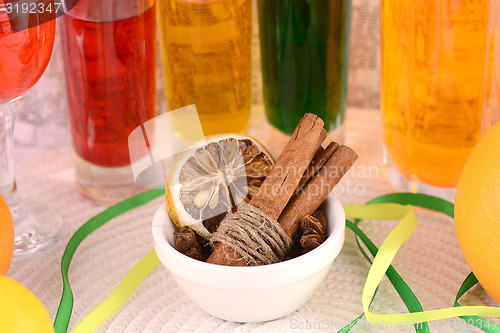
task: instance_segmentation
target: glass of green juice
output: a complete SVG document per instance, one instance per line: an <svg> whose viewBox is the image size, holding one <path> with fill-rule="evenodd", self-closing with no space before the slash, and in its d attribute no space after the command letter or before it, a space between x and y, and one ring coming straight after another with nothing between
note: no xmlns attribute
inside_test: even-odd
<svg viewBox="0 0 500 333"><path fill-rule="evenodd" d="M298 123L305 113L315 113L324 120L326 130L333 134L334 140L343 142L343 126L345 115L347 92L348 55L349 45L351 0L258 0L259 29L261 52L263 91L266 116L270 124L285 134L291 135Z"/></svg>

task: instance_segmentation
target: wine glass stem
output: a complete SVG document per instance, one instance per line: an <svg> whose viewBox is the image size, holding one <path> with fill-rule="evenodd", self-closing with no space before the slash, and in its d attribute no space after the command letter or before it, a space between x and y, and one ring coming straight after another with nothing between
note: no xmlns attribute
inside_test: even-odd
<svg viewBox="0 0 500 333"><path fill-rule="evenodd" d="M16 115L22 104L23 97L19 97L6 103L0 103L0 193L6 201L10 209L14 219L14 222L20 218L24 217L27 213L23 205L18 194L15 180L13 150L13 134L15 119Z"/></svg>
<svg viewBox="0 0 500 333"><path fill-rule="evenodd" d="M15 234L14 241L14 256L16 257L38 252L56 243L61 234L61 230L62 222L59 216L45 206L36 202L29 202L29 209L25 206L18 193L14 173L13 144L13 132L16 114L22 104L22 96L7 103L0 103L0 193L6 201L13 217Z"/></svg>

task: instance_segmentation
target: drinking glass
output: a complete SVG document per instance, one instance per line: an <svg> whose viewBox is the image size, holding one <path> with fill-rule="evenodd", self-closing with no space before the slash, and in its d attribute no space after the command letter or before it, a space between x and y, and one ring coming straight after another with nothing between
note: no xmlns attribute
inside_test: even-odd
<svg viewBox="0 0 500 333"><path fill-rule="evenodd" d="M55 34L55 20L20 31L14 32L7 13L7 8L3 0L0 0L0 165L0 192L6 201L13 215L15 234L15 244L14 255L17 256L40 251L53 244L58 240L61 232L61 219L54 213L42 204L30 202L25 206L18 193L14 174L13 151L13 134L14 122L17 111L21 108L24 95L40 78L47 66L52 52ZM36 13L30 14L30 20L37 17Z"/></svg>
<svg viewBox="0 0 500 333"><path fill-rule="evenodd" d="M346 105L351 0L258 0L258 6L263 88L265 111L269 123L287 135L291 135L298 123L305 113L315 113L325 121L325 127L336 141L343 142L344 134L344 121Z"/></svg>
<svg viewBox="0 0 500 333"><path fill-rule="evenodd" d="M164 73L167 96L170 111L195 104L204 133L208 135L227 132L244 133L247 127L250 115L251 101L251 22L252 0L159 0L159 13ZM172 119L175 130L179 137L190 140L190 130L185 125L194 121L178 112Z"/></svg>
<svg viewBox="0 0 500 333"><path fill-rule="evenodd" d="M391 172L391 179L398 189L436 194L452 199L463 166L470 152L480 137L483 122L483 131L492 124L493 111L498 113L499 58L498 37L499 6L497 1L466 0L397 1L381 0L382 73L382 95L381 100L384 141L388 157L399 172Z"/></svg>
<svg viewBox="0 0 500 333"><path fill-rule="evenodd" d="M137 193L141 190L135 183L132 171L128 148L128 136L134 129L155 116L156 35L156 5L154 0L79 0L75 7L62 18L62 34L64 61L70 113L70 124L75 155L75 166L78 183L83 194L97 201L105 203L118 201Z"/></svg>

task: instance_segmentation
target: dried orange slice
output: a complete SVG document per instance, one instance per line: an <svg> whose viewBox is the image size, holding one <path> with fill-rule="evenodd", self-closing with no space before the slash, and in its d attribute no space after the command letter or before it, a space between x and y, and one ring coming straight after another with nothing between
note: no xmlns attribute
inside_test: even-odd
<svg viewBox="0 0 500 333"><path fill-rule="evenodd" d="M208 239L217 228L220 222L230 210L234 211L237 206L248 202L257 191L274 164L274 159L264 146L254 138L237 134L223 134L206 137L197 142L187 149L178 157L169 173L166 184L166 203L169 214L173 222L179 227L188 226L204 237Z"/></svg>

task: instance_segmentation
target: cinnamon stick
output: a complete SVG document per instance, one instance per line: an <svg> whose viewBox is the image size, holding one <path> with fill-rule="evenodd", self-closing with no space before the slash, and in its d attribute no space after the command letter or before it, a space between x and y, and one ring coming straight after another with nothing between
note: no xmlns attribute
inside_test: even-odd
<svg viewBox="0 0 500 333"><path fill-rule="evenodd" d="M313 214L324 201L332 190L347 172L357 158L357 154L349 147L341 145L328 160L320 171L310 180L308 184L295 195L290 201L278 220L279 223L285 232L291 237L296 234L299 227L299 221L301 217Z"/></svg>
<svg viewBox="0 0 500 333"><path fill-rule="evenodd" d="M275 165L260 187L258 192L251 200L249 204L259 209L272 219L276 221L292 196L296 191L297 187L315 154L318 148L324 140L327 134L323 128L324 123L318 116L311 114L306 114L299 123ZM238 266L245 266L246 264L238 254L230 247L220 243L206 262L216 264Z"/></svg>
<svg viewBox="0 0 500 333"><path fill-rule="evenodd" d="M309 181L305 187L292 197L277 221L286 233L292 238L297 232L300 225L300 220L303 216L310 215L315 212L328 196L333 189L347 172L350 168L357 158L357 154L349 147L341 145L327 161L318 173ZM207 262L224 265L239 266L247 266L244 261L230 246L220 245L216 249Z"/></svg>
<svg viewBox="0 0 500 333"><path fill-rule="evenodd" d="M297 188L300 190L307 182L311 180L316 173L320 170L339 146L336 142L332 141L324 149L321 145L318 149L307 171L303 176Z"/></svg>
<svg viewBox="0 0 500 333"><path fill-rule="evenodd" d="M272 219L276 220L280 215L291 197L296 191L297 187L314 156L327 134L323 128L324 122L317 116L313 114L306 114L299 123L272 170L260 187L256 195L251 199L250 204L258 208Z"/></svg>

